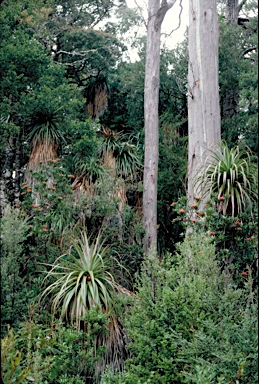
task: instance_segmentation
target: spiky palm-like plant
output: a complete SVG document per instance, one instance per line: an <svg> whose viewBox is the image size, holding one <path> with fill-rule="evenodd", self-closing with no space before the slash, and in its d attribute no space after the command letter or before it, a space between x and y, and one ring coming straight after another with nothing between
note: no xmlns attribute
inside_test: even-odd
<svg viewBox="0 0 259 384"><path fill-rule="evenodd" d="M75 320L78 330L80 327L80 320L84 317L85 311L92 307L100 308L105 311L109 311L111 304L111 294L114 288L114 281L113 277L109 271L109 265L107 255L107 249L100 241L100 233L95 241L90 244L86 232L81 232L81 238L73 238L71 247L69 252L59 257L53 265L44 264L51 267L44 280L53 277L55 281L48 286L43 292L42 297L51 296L53 316L59 312L61 320L70 318L72 324Z"/></svg>
<svg viewBox="0 0 259 384"><path fill-rule="evenodd" d="M123 176L121 177L125 177L129 176L133 179L137 171L141 169L141 163L140 158L138 154L137 149L135 145L127 141L123 141L120 145L115 153L116 159L116 168L117 174Z"/></svg>
<svg viewBox="0 0 259 384"><path fill-rule="evenodd" d="M138 153L138 149L128 138L123 132L114 132L107 128L102 129L102 135L104 140L99 150L104 159L104 163L107 167L110 170L118 176L125 178L129 176L133 178L138 170L141 168L141 162L140 157Z"/></svg>
<svg viewBox="0 0 259 384"><path fill-rule="evenodd" d="M105 78L100 76L100 77L90 82L87 86L84 91L84 96L86 97L87 103L87 110L88 114L92 119L96 119L100 117L104 112L108 105L108 99L107 95L108 91L107 83Z"/></svg>
<svg viewBox="0 0 259 384"><path fill-rule="evenodd" d="M258 183L257 166L253 160L252 155L249 149L245 150L240 150L239 146L229 149L226 143L222 142L217 150L212 151L207 163L199 172L199 175L196 179L196 183L201 191L208 196L216 195L218 200L218 209L224 213L231 212L233 217L237 214L241 213L248 205L252 214L252 202L258 199Z"/></svg>
<svg viewBox="0 0 259 384"><path fill-rule="evenodd" d="M53 315L59 314L61 319L66 319L70 318L71 323L75 322L78 330L81 328L81 321L89 308L95 308L98 310L106 311L109 317L109 322L107 328L108 334L104 336L100 334L95 341L95 348L105 345L107 350L101 360L96 361L95 376L103 373L108 363L115 370L122 370L124 366L124 361L128 356L128 352L126 346L128 339L123 327L114 314L112 303L112 294L115 289L120 292L129 295L133 295L128 290L118 285L109 271L108 248L103 246L100 240L100 232L95 240L90 245L86 232L82 231L81 238L73 238L71 247L68 253L63 255L52 265L43 264L52 267L45 279L50 278L54 278L54 282L49 285L42 294L42 298L51 297Z"/></svg>
<svg viewBox="0 0 259 384"><path fill-rule="evenodd" d="M31 129L30 133L28 137L31 143L31 151L30 155L29 160L26 167L25 178L28 184L33 184L34 180L31 175L30 171L34 171L38 169L40 163L47 163L47 161L56 159L58 157L57 154L58 146L60 142L64 141L64 137L60 128L63 118L62 107L54 110L52 106L46 106L45 109L41 109L35 113L32 119L31 124Z"/></svg>
<svg viewBox="0 0 259 384"><path fill-rule="evenodd" d="M75 167L79 171L71 187L76 191L82 190L86 192L92 197L94 193L94 184L96 180L101 179L106 175L107 175L107 171L105 167L100 163L100 159L96 156L92 156L86 160L88 161L83 162L81 161L75 162Z"/></svg>
<svg viewBox="0 0 259 384"><path fill-rule="evenodd" d="M102 157L104 165L105 165L109 172L117 181L114 196L119 199L119 211L122 211L127 201L126 193L127 189L126 185L126 181L129 177L132 181L136 177L138 172L141 168L141 160L139 155L137 146L130 142L129 138L121 132L116 132L112 131L108 128L104 128L101 133L104 139L102 144L99 149L100 156ZM118 178L122 179L118 182Z"/></svg>
<svg viewBox="0 0 259 384"><path fill-rule="evenodd" d="M45 110L41 110L35 113L31 123L32 128L29 137L32 147L30 158L28 164L32 168L38 165L39 161L45 162L50 159L53 159L57 157L57 149L58 145L64 138L62 133L60 129L60 125L63 119L62 108L58 108L57 110L52 110L52 107L46 107Z"/></svg>

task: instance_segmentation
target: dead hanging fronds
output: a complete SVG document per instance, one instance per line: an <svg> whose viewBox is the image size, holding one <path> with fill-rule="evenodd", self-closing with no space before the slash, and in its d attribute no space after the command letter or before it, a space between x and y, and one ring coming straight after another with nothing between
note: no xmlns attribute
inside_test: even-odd
<svg viewBox="0 0 259 384"><path fill-rule="evenodd" d="M96 119L100 117L104 112L106 109L108 105L107 89L107 85L105 79L99 79L93 83L89 84L85 91L85 95L87 100L87 110L88 114L92 119Z"/></svg>
<svg viewBox="0 0 259 384"><path fill-rule="evenodd" d="M130 357L129 352L126 347L130 340L129 339L121 323L116 317L112 315L109 320L110 320L107 326L107 334L105 335L100 334L100 335L96 340L96 350L101 346L105 346L106 350L104 356L99 360L95 364L95 375L97 378L104 373L105 369L109 366L112 372L120 371L121 373L125 368L125 361Z"/></svg>
<svg viewBox="0 0 259 384"><path fill-rule="evenodd" d="M29 185L33 185L34 183L34 179L31 173L31 171L37 171L41 163L46 164L47 164L48 161L52 160L52 161L57 159L57 144L54 142L49 142L48 140L44 140L43 142L39 141L35 142L32 146L32 149L29 160L26 166L25 175L25 180Z"/></svg>
<svg viewBox="0 0 259 384"><path fill-rule="evenodd" d="M88 179L87 175L82 174L78 176L77 176L74 181L72 185L72 189L77 193L81 193L80 192L87 194L89 196L93 197L94 195L94 183L89 179Z"/></svg>
<svg viewBox="0 0 259 384"><path fill-rule="evenodd" d="M142 167L141 159L138 146L132 143L131 138L127 135L123 134L123 131L119 132L115 132L107 128L102 128L101 134L104 139L102 144L99 149L100 156L102 156L106 166L110 169L115 169L114 173L119 177L121 177L125 179L129 178L133 179L136 178L138 172Z"/></svg>
<svg viewBox="0 0 259 384"><path fill-rule="evenodd" d="M57 144L46 140L42 141L44 142L36 142L32 149L29 160L27 164L27 168L36 170L41 162L46 164L49 160L51 160L57 159Z"/></svg>
<svg viewBox="0 0 259 384"><path fill-rule="evenodd" d="M126 197L127 190L126 185L124 181L125 180L120 179L120 180L119 184L118 181L115 186L115 188L114 197L119 199L119 207L118 207L120 212L122 212L127 202L127 195Z"/></svg>
<svg viewBox="0 0 259 384"><path fill-rule="evenodd" d="M107 150L103 155L103 163L104 165L107 169L110 174L115 177L116 175L116 170L115 172L116 166L116 161L112 151L111 150Z"/></svg>
<svg viewBox="0 0 259 384"><path fill-rule="evenodd" d="M107 170L100 160L97 156L93 156L89 158L84 162L80 161L81 162L75 162L75 168L78 170L77 175L72 185L74 191L78 196L81 192L86 194L91 197L93 197L95 193L95 184L97 180L103 179L107 174Z"/></svg>
<svg viewBox="0 0 259 384"><path fill-rule="evenodd" d="M105 127L103 127L100 133L101 133L102 136L107 140L112 140L110 139L117 140L123 135L123 131L117 132L113 131L109 128Z"/></svg>
<svg viewBox="0 0 259 384"><path fill-rule="evenodd" d="M143 195L138 192L137 192L136 196L135 211L137 215L138 220L141 221L143 217Z"/></svg>
<svg viewBox="0 0 259 384"><path fill-rule="evenodd" d="M31 142L31 152L29 160L26 167L26 171L25 175L29 183L30 177L33 183L33 179L29 174L31 170L36 171L38 168L40 163L47 163L48 161L57 159L58 144L65 140L62 131L61 127L63 123L64 113L62 108L53 109L53 105L47 105L43 106L39 106L31 119L30 126L30 132L27 139Z"/></svg>

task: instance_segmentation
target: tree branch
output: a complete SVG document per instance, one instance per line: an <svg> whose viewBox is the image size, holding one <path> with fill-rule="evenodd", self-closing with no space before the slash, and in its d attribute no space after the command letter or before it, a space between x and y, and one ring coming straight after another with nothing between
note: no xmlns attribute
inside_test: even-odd
<svg viewBox="0 0 259 384"><path fill-rule="evenodd" d="M91 50L76 52L78 51L71 51L73 52L69 51L60 50L54 53L58 54L56 55L63 54L64 54L72 56L81 56L86 57L87 54L94 52L99 52L97 51L101 48L98 48L94 49L89 49Z"/></svg>
<svg viewBox="0 0 259 384"><path fill-rule="evenodd" d="M145 19L143 15L143 10L141 6L137 3L137 0L134 0L135 3L140 12L141 16L142 19L146 28L147 28L147 24Z"/></svg>
<svg viewBox="0 0 259 384"><path fill-rule="evenodd" d="M236 6L237 16L241 10L243 6L246 2L248 0L241 0L241 2Z"/></svg>
<svg viewBox="0 0 259 384"><path fill-rule="evenodd" d="M172 8L176 1L177 0L170 0L168 3L167 0L162 0L162 1L161 5L157 13L156 17L156 21L155 25L157 29L159 25L161 25L166 14L169 9Z"/></svg>
<svg viewBox="0 0 259 384"><path fill-rule="evenodd" d="M182 1L183 0L180 0L180 10L179 17L178 26L170 32L168 36L172 36L170 35L175 31L180 28L181 24L181 15L183 10Z"/></svg>
<svg viewBox="0 0 259 384"><path fill-rule="evenodd" d="M257 47L252 47L248 48L240 54L240 58L242 56L244 56L250 52L251 52L257 49Z"/></svg>
<svg viewBox="0 0 259 384"><path fill-rule="evenodd" d="M168 5L168 11L171 7L172 9L172 6L175 4L176 0L171 0L167 3Z"/></svg>

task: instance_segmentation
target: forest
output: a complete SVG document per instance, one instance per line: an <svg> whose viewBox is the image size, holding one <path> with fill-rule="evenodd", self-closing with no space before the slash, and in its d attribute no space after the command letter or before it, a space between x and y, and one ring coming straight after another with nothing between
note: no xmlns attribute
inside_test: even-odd
<svg viewBox="0 0 259 384"><path fill-rule="evenodd" d="M174 12L176 0L147 0L147 18L137 0L135 8L129 8L125 0L3 0L0 5L0 130L1 316L1 382L5 384L148 384L254 384L258 383L258 66L258 16L256 0L189 0L189 6L189 24L182 42L169 50L162 28L165 15ZM131 49L138 53L135 60L130 59ZM181 8L188 4L178 0Z"/></svg>

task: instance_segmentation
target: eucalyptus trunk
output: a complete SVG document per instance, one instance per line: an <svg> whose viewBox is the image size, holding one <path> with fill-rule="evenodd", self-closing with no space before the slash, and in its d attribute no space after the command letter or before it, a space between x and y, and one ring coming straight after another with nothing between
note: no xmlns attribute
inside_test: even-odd
<svg viewBox="0 0 259 384"><path fill-rule="evenodd" d="M219 142L221 137L220 122L219 95L218 72L218 25L216 4L215 0L190 0L189 7L189 56L188 79L188 131L189 137L188 160L188 204L194 203L196 197L201 197L202 191L198 190L195 184L195 179L201 167L209 155L209 149L211 149Z"/></svg>
<svg viewBox="0 0 259 384"><path fill-rule="evenodd" d="M158 106L159 94L160 72L160 50L161 28L162 22L166 13L174 4L176 0L167 2L163 0L160 5L160 0L149 0L148 5L147 39L146 52L145 78L144 101L145 137L144 179L143 206L143 221L145 230L144 251L148 254L152 248L155 252L157 249L157 190L158 168L158 156L159 158L158 145L159 138L158 129Z"/></svg>

